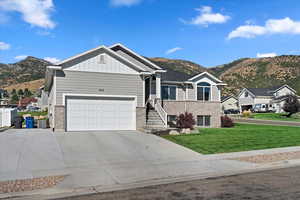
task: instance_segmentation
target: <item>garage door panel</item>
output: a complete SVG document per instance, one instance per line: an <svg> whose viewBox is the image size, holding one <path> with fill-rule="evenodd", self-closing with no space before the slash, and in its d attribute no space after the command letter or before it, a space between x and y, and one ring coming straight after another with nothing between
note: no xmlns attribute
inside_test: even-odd
<svg viewBox="0 0 300 200"><path fill-rule="evenodd" d="M75 98L71 98L66 101L67 107L66 111L67 113L67 130L70 131L98 130L135 130L135 111L135 103L134 99L119 99L117 98L108 100L102 99L92 99L84 98L86 99Z"/></svg>

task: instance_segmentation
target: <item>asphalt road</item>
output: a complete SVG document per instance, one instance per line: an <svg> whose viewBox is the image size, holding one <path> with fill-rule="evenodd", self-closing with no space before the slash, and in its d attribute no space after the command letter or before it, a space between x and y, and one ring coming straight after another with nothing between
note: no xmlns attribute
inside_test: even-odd
<svg viewBox="0 0 300 200"><path fill-rule="evenodd" d="M292 168L269 171L264 172L241 175L219 178L194 181L149 187L124 191L113 192L69 198L59 199L62 200L105 200L109 199L118 200L293 200L300 199L300 167Z"/></svg>

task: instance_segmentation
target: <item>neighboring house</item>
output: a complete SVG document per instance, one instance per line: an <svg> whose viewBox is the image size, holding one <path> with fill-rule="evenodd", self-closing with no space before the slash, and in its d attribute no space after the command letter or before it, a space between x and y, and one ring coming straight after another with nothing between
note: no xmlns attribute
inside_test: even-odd
<svg viewBox="0 0 300 200"><path fill-rule="evenodd" d="M149 125L149 113L146 108L149 103L155 108L154 112L158 115L163 127L167 126L168 119L172 120L175 116L185 112L192 112L197 120L197 125L201 126L220 127L221 103L221 87L225 84L215 77L206 72L193 77L177 72L169 70L167 71L134 52L121 44L116 44L110 47L102 46L88 51L65 60L54 66L48 66L46 76L46 87L49 93L49 113L50 125L54 130L71 131L110 130L131 130L142 129Z"/></svg>
<svg viewBox="0 0 300 200"><path fill-rule="evenodd" d="M31 106L37 106L37 99L33 97L26 97L22 98L20 101L19 99L18 107L25 108L30 105Z"/></svg>
<svg viewBox="0 0 300 200"><path fill-rule="evenodd" d="M284 99L279 98L281 97L290 94L296 95L296 91L292 88L287 85L280 85L282 86L278 86L267 88L244 88L240 93L238 97L239 101L240 110L242 111L251 109L255 107L255 106L262 105L267 110L271 110L277 112L283 112L282 107L284 103Z"/></svg>
<svg viewBox="0 0 300 200"><path fill-rule="evenodd" d="M0 107L5 106L7 106L9 101L10 100L6 97L5 96L6 91L2 89L0 89Z"/></svg>
<svg viewBox="0 0 300 200"><path fill-rule="evenodd" d="M44 87L40 87L38 93L39 93L39 97L37 99L37 107L38 107L42 110L46 110L44 109L48 108L48 92L45 91Z"/></svg>
<svg viewBox="0 0 300 200"><path fill-rule="evenodd" d="M238 99L236 97L232 96L222 96L221 100L222 108L223 111L231 109L235 110L239 110L238 101Z"/></svg>

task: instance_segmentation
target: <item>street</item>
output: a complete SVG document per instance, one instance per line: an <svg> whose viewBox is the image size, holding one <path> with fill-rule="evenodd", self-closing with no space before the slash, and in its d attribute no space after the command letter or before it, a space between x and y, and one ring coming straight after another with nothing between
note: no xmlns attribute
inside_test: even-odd
<svg viewBox="0 0 300 200"><path fill-rule="evenodd" d="M105 200L109 199L118 200L181 200L249 200L292 200L300 199L300 167L290 168L256 173L211 179L202 180L171 184L129 190L92 195L60 199L58 200Z"/></svg>

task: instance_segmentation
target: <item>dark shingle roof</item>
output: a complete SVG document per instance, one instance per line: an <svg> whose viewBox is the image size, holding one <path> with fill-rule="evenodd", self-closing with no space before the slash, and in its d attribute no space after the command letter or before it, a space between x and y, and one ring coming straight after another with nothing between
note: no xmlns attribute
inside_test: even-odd
<svg viewBox="0 0 300 200"><path fill-rule="evenodd" d="M230 98L231 98L231 97L236 99L236 97L232 96L222 96L221 98L221 102L223 102Z"/></svg>
<svg viewBox="0 0 300 200"><path fill-rule="evenodd" d="M257 96L273 96L274 91L275 91L284 85L279 85L281 86L275 86L268 88L247 88L247 90L248 90L253 94Z"/></svg>
<svg viewBox="0 0 300 200"><path fill-rule="evenodd" d="M189 75L185 73L176 71L168 68L163 68L168 71L166 73L162 73L162 81L176 81L181 82L186 81L193 76L191 75Z"/></svg>

